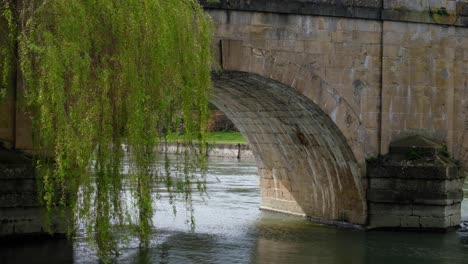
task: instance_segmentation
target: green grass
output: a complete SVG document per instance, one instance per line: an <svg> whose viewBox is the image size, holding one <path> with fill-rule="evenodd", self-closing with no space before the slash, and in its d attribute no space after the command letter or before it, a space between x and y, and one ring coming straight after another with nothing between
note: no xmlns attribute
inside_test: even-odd
<svg viewBox="0 0 468 264"><path fill-rule="evenodd" d="M221 131L217 132L211 132L207 134L207 141L209 142L222 143L247 143L247 142L240 132L232 131Z"/></svg>
<svg viewBox="0 0 468 264"><path fill-rule="evenodd" d="M220 131L218 132L212 132L208 133L206 138L207 142L212 143L247 143L247 142L241 134L240 132L232 131ZM178 136L174 136L170 137L169 141L173 141L182 140L184 136L180 135Z"/></svg>

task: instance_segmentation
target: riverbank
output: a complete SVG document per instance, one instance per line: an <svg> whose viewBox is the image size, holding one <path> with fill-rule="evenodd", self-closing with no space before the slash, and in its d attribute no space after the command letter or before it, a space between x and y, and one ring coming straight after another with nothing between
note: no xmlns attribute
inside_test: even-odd
<svg viewBox="0 0 468 264"><path fill-rule="evenodd" d="M209 142L207 149L209 157L221 157L225 158L246 159L254 159L253 154L248 144L244 143L229 143ZM160 147L160 152L166 151L170 154L179 154L184 152L186 147L180 142L170 142ZM200 148L199 143L194 143L193 148L198 149Z"/></svg>

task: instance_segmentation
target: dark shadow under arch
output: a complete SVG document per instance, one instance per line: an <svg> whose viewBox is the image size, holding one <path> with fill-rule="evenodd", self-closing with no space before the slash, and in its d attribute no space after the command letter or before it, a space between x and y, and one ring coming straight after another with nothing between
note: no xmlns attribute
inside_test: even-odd
<svg viewBox="0 0 468 264"><path fill-rule="evenodd" d="M242 72L224 72L213 75L213 86L214 98L210 101L226 114L249 142L255 156L259 170L262 200L262 208L277 211L308 216L319 220L332 221L345 221L358 224L365 224L367 211L364 187L361 170L345 138L330 118L316 105L309 99L288 86L278 82L255 74Z"/></svg>

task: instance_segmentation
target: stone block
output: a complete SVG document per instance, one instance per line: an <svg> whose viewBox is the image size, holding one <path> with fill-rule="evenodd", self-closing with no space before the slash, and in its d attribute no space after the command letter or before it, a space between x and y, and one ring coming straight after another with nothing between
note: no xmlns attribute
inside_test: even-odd
<svg viewBox="0 0 468 264"><path fill-rule="evenodd" d="M0 179L0 193L12 193L29 192L33 192L36 190L37 184L35 179L28 179L4 180Z"/></svg>
<svg viewBox="0 0 468 264"><path fill-rule="evenodd" d="M370 188L379 189L398 190L402 192L419 192L423 191L429 193L437 193L454 192L458 192L463 184L464 179L444 180L433 180L417 179L383 178L369 178L369 184Z"/></svg>
<svg viewBox="0 0 468 264"><path fill-rule="evenodd" d="M260 188L263 189L268 189L273 187L274 185L274 183L272 179L268 178L261 177L260 180Z"/></svg>
<svg viewBox="0 0 468 264"><path fill-rule="evenodd" d="M420 217L418 216L402 216L401 219L401 225L399 225L403 228L420 228Z"/></svg>
<svg viewBox="0 0 468 264"><path fill-rule="evenodd" d="M222 59L223 63L222 67L227 70L232 69L239 69L243 63L241 54L243 54L243 50L242 41L238 40L224 39L221 40Z"/></svg>
<svg viewBox="0 0 468 264"><path fill-rule="evenodd" d="M450 226L452 227L460 225L461 221L461 213L459 212L456 213L450 216Z"/></svg>
<svg viewBox="0 0 468 264"><path fill-rule="evenodd" d="M262 198L262 202L261 209L279 212L298 215L304 215L304 211L301 208L297 203L296 201L285 200L277 199L270 199L266 198L266 199Z"/></svg>
<svg viewBox="0 0 468 264"><path fill-rule="evenodd" d="M434 228L439 229L437 228L444 229L450 227L451 227L450 218L449 216L445 217L420 217L420 224L422 228L427 228L431 229Z"/></svg>
<svg viewBox="0 0 468 264"><path fill-rule="evenodd" d="M2 226L1 230L5 230L5 233L0 233L0 237L3 236L18 234L28 234L45 233L44 227L42 223L37 221L29 220L17 220L9 222L4 222L1 224Z"/></svg>
<svg viewBox="0 0 468 264"><path fill-rule="evenodd" d="M390 227L400 227L401 225L401 218L400 216L392 215L377 215L369 214L369 228Z"/></svg>
<svg viewBox="0 0 468 264"><path fill-rule="evenodd" d="M436 217L440 218L456 214L460 214L461 206L460 202L459 203L447 206L435 205L413 205L413 215L415 215L423 217Z"/></svg>
<svg viewBox="0 0 468 264"><path fill-rule="evenodd" d="M387 203L404 204L423 204L446 205L451 205L455 203L460 203L463 199L463 191L461 190L452 191L436 193L431 193L426 190L421 190L412 192L410 191L394 189L372 189L372 188L368 190L368 201L375 202Z"/></svg>
<svg viewBox="0 0 468 264"><path fill-rule="evenodd" d="M228 16L227 12L219 10L214 10L210 11L210 16L212 19L213 23L217 25L222 24L226 24L227 22Z"/></svg>
<svg viewBox="0 0 468 264"><path fill-rule="evenodd" d="M36 206L39 204L38 201L38 197L36 192L20 192L16 193L0 193L0 208L23 207L27 207Z"/></svg>
<svg viewBox="0 0 468 264"><path fill-rule="evenodd" d="M35 174L33 166L29 165L25 166L26 165L6 165L1 163L1 160L0 162L0 179L33 179L35 178Z"/></svg>
<svg viewBox="0 0 468 264"><path fill-rule="evenodd" d="M46 213L44 207L17 207L15 208L0 208L0 238L6 236L8 237L14 235L23 235L44 234L50 231L61 234L66 233L66 227L64 219L68 217L62 218L61 213L56 210L51 214L51 226L47 226L46 221Z"/></svg>
<svg viewBox="0 0 468 264"><path fill-rule="evenodd" d="M33 150L32 135L32 121L29 115L25 113L21 110L17 108L16 119L16 137L15 148L29 153ZM17 92L21 94L21 91Z"/></svg>
<svg viewBox="0 0 468 264"><path fill-rule="evenodd" d="M368 209L368 213L371 215L386 215L405 216L409 216L413 215L413 205L390 204L380 203L376 203L370 202L369 205Z"/></svg>
<svg viewBox="0 0 468 264"><path fill-rule="evenodd" d="M456 179L463 178L463 176L459 174L456 166L451 166L447 168L443 166L436 166L433 164L428 163L426 166L416 165L412 165L410 160L408 163L402 165L397 163L377 164L369 164L368 169L368 178L392 178L415 179L442 179Z"/></svg>

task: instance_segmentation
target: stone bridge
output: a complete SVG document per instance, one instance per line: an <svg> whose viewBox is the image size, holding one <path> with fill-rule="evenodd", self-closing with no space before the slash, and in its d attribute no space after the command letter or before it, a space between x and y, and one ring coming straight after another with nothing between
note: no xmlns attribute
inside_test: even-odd
<svg viewBox="0 0 468 264"><path fill-rule="evenodd" d="M304 0L300 1L256 0L239 0L204 3L215 24L213 51L223 72L214 78L214 104L226 113L250 143L256 156L261 180L263 208L309 216L323 220L345 220L364 225L368 219L366 159L388 153L390 143L412 135L419 135L445 142L452 157L465 161L468 139L465 135L468 122L468 1L380 1L370 0L348 1Z"/></svg>
<svg viewBox="0 0 468 264"><path fill-rule="evenodd" d="M256 158L261 179L262 208L305 216L324 222L347 222L374 227L446 228L459 224L463 177L452 160L465 162L468 158L468 1L440 0L223 0L214 3L201 0L214 22L213 53L216 61L212 102L230 118L249 142ZM0 119L0 140L25 151L30 148L30 123L13 101L4 105ZM393 160L401 161L403 153L415 151L433 162L428 166L438 173L421 173L410 168L401 168L395 173ZM386 159L377 165L369 166L366 161L375 160L378 155L385 155ZM404 140L413 135L424 136L414 141ZM439 153L450 155L451 159L440 157ZM380 193L391 193L384 197Z"/></svg>

